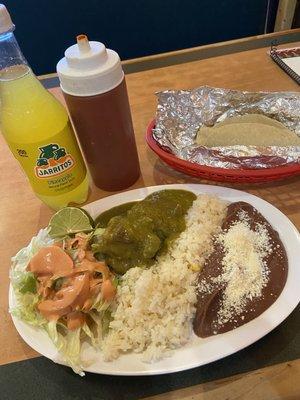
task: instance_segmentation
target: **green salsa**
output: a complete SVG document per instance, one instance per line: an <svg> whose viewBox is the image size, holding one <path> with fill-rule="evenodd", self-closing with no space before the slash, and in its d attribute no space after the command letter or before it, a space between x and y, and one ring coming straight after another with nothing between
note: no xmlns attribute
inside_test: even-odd
<svg viewBox="0 0 300 400"><path fill-rule="evenodd" d="M119 215L125 215L127 212L129 210L137 203L139 202L135 201L134 202L130 202L122 204L105 211L98 216L95 220L95 224L97 228L106 228L111 218L112 218Z"/></svg>
<svg viewBox="0 0 300 400"><path fill-rule="evenodd" d="M96 221L101 228L105 228L104 232L100 235L95 237L95 241L93 245L93 250L98 258L103 258L110 267L116 272L122 274L132 267L139 266L148 266L153 263L157 254L165 250L170 242L180 234L185 228L185 215L192 204L196 197L192 192L181 190L162 190L151 194L141 201L133 203L127 203L107 211L97 217Z"/></svg>

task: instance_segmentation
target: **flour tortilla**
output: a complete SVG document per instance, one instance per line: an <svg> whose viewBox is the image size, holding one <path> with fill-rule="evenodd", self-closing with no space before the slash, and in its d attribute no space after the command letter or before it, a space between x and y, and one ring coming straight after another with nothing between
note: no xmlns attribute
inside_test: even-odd
<svg viewBox="0 0 300 400"><path fill-rule="evenodd" d="M280 122L262 115L256 114L250 114L242 116L229 118L222 122L217 124L213 127L204 127L200 128L197 134L196 143L208 147L221 147L238 145L255 146L280 146L284 147L291 146L300 146L300 138L293 132L289 130L282 124Z"/></svg>

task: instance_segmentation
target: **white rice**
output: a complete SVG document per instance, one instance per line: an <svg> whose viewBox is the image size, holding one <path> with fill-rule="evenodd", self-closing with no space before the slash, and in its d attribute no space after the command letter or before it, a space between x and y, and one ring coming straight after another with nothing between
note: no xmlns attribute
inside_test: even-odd
<svg viewBox="0 0 300 400"><path fill-rule="evenodd" d="M216 197L201 194L194 202L186 217L186 228L173 244L166 255L160 257L150 269L134 268L130 269L123 277L119 286L109 332L103 343L103 352L106 360L111 360L116 358L122 353L130 351L143 354L143 361L154 361L166 355L169 351L185 344L190 338L192 331L192 322L195 311L197 274L212 249L212 235L218 232L223 219L226 213L227 204Z"/></svg>

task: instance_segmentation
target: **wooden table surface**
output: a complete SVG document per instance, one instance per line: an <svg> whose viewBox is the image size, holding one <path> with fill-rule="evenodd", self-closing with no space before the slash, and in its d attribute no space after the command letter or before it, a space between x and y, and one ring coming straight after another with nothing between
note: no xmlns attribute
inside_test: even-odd
<svg viewBox="0 0 300 400"><path fill-rule="evenodd" d="M160 90L193 88L203 85L254 91L298 91L300 87L274 63L266 53L266 48L253 50L131 74L126 76L140 160L142 175L138 182L130 189L145 186L175 183L193 182L214 184L213 182L201 181L174 171L165 165L148 149L144 138L147 125L155 114L156 106L155 92ZM37 356L35 352L24 343L14 328L8 310L8 295L10 258L22 247L26 245L39 228L45 226L53 212L36 198L18 165L9 151L1 135L0 140L0 167L1 171L0 180L1 193L0 214L1 267L0 272L0 365ZM150 398L163 400L172 399L251 399L300 399L300 383L298 378L300 371L300 359L238 376L234 376L222 381L205 384ZM296 226L300 229L300 178L294 178L281 182L259 185L226 184L226 186L240 189L259 196L271 203L287 215ZM107 196L108 192L92 187L88 202ZM55 95L62 99L59 88L51 89ZM299 43L294 43L289 46L299 45Z"/></svg>

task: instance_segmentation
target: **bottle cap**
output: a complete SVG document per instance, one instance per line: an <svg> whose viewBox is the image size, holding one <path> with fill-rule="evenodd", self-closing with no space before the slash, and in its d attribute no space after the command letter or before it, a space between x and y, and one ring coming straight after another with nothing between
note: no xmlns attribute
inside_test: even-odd
<svg viewBox="0 0 300 400"><path fill-rule="evenodd" d="M65 52L65 57L60 60L57 65L57 71L60 82L61 88L65 93L77 96L91 96L107 92L120 84L123 79L124 75L118 54L114 51L106 48L104 44L96 41L88 41L87 35L78 35L76 44L70 47Z"/></svg>
<svg viewBox="0 0 300 400"><path fill-rule="evenodd" d="M0 34L5 33L3 32L13 31L15 27L15 26L12 21L9 13L7 9L4 4L0 4Z"/></svg>

